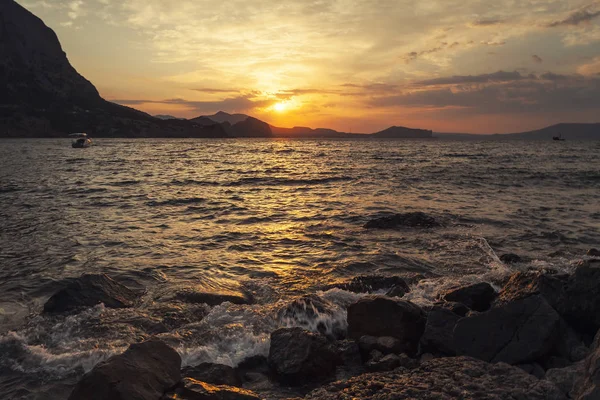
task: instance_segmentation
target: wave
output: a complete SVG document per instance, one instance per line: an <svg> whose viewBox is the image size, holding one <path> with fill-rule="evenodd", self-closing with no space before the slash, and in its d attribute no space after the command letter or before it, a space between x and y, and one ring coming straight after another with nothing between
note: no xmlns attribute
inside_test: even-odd
<svg viewBox="0 0 600 400"><path fill-rule="evenodd" d="M183 198L181 199L173 199L162 201L151 201L146 203L147 205L152 207L165 206L180 206L194 204L198 204L206 202L206 198Z"/></svg>
<svg viewBox="0 0 600 400"><path fill-rule="evenodd" d="M298 179L288 178L253 177L251 178L243 178L236 181L225 184L225 186L250 186L254 185L261 186L288 186L311 185L318 185L339 182L351 181L355 178L344 176L339 177L317 178Z"/></svg>

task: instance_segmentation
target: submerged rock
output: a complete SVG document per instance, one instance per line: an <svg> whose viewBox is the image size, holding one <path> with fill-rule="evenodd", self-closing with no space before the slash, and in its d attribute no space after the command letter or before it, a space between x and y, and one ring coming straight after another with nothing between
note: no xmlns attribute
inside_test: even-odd
<svg viewBox="0 0 600 400"><path fill-rule="evenodd" d="M548 400L566 400L565 396L550 382L538 379L517 368L503 363L491 364L467 357L438 358L424 363L419 367L411 371L401 368L389 372L365 374L346 381L333 383L310 393L304 399L311 400L335 400L358 399L364 400L409 399L437 400L442 399L482 399L486 400L509 399Z"/></svg>
<svg viewBox="0 0 600 400"><path fill-rule="evenodd" d="M370 295L363 298L348 307L348 333L351 338L358 339L362 336L388 336L398 339L402 345L401 351L411 355L416 353L419 341L424 330L426 319L425 313L420 307L410 302L388 297Z"/></svg>
<svg viewBox="0 0 600 400"><path fill-rule="evenodd" d="M316 330L325 335L340 339L344 337L346 328L345 323L342 318L335 318L335 314L341 311L339 307L328 301L316 295L312 294L296 298L279 310L278 315L279 320L285 325L292 325L299 326L308 330Z"/></svg>
<svg viewBox="0 0 600 400"><path fill-rule="evenodd" d="M506 264L511 264L518 263L522 262L522 258L519 255L511 253L506 253L508 254L504 254L499 257L500 261L501 261Z"/></svg>
<svg viewBox="0 0 600 400"><path fill-rule="evenodd" d="M251 391L235 387L224 385L212 385L204 382L189 378L184 378L177 386L176 388L162 397L161 400L261 400L258 395Z"/></svg>
<svg viewBox="0 0 600 400"><path fill-rule="evenodd" d="M403 297L406 293L410 292L410 288L403 278L396 276L389 276L389 277L377 275L367 276L359 276L355 277L348 283L337 284L326 287L326 289L337 288L356 293L371 293L383 290L387 290L388 296L393 297Z"/></svg>
<svg viewBox="0 0 600 400"><path fill-rule="evenodd" d="M174 386L180 379L181 358L177 352L161 341L152 340L143 343L131 345L123 354L114 356L97 365L78 382L68 400L155 400L160 398L166 391Z"/></svg>
<svg viewBox="0 0 600 400"><path fill-rule="evenodd" d="M235 304L252 304L254 301L253 296L249 293L241 289L237 290L223 290L214 292L208 291L189 289L185 289L176 293L175 298L177 300L189 303L204 304L211 306L216 306L225 302L229 302Z"/></svg>
<svg viewBox="0 0 600 400"><path fill-rule="evenodd" d="M268 360L269 365L280 380L292 386L300 385L312 381L321 381L328 378L334 373L336 366L339 362L334 346L322 335L307 331L300 328L283 328L271 333L271 342Z"/></svg>
<svg viewBox="0 0 600 400"><path fill-rule="evenodd" d="M71 312L86 308L92 307L102 303L109 308L125 308L132 307L139 296L138 294L127 287L113 280L105 274L93 275L95 274L86 274L75 280L53 295L44 305L44 312L49 313L56 313Z"/></svg>
<svg viewBox="0 0 600 400"><path fill-rule="evenodd" d="M443 295L443 299L449 302L453 302L462 303L472 310L482 312L489 309L497 294L493 287L488 283L482 282L479 283L454 289Z"/></svg>
<svg viewBox="0 0 600 400"><path fill-rule="evenodd" d="M489 362L505 362L511 364L520 364L534 361L548 354L557 343L561 319L554 309L550 306L542 296L537 295L498 306L487 312L463 318L458 321L454 330L454 338L453 345L457 354L471 356Z"/></svg>
<svg viewBox="0 0 600 400"><path fill-rule="evenodd" d="M442 224L434 218L422 212L411 212L407 213L402 213L378 218L368 221L363 227L367 229L393 229L399 227L416 227L429 228L442 226Z"/></svg>
<svg viewBox="0 0 600 400"><path fill-rule="evenodd" d="M187 367L182 370L182 375L189 378L215 385L224 385L240 387L242 386L242 381L236 370L229 366L221 364L203 363L194 367Z"/></svg>
<svg viewBox="0 0 600 400"><path fill-rule="evenodd" d="M600 257L600 250L593 248L589 250L588 249L587 256L594 257Z"/></svg>

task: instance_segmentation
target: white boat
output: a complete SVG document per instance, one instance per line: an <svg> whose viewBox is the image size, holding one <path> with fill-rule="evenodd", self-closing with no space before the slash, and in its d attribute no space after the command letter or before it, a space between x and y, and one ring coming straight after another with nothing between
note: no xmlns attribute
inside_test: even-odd
<svg viewBox="0 0 600 400"><path fill-rule="evenodd" d="M72 143L72 147L75 148L86 148L91 146L92 144L92 140L88 137L86 133L74 133L70 135L69 135L72 139L73 137Z"/></svg>

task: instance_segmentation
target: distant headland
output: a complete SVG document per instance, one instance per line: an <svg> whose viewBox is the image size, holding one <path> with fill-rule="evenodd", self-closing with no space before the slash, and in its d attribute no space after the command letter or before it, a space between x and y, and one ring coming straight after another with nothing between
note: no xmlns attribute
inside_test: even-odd
<svg viewBox="0 0 600 400"><path fill-rule="evenodd" d="M536 131L517 134L497 135L435 134L430 130L394 126L379 132L366 134L347 133L323 128L315 129L304 127L284 128L273 126L248 115L219 112L213 115L201 116L189 120L166 115L152 116L141 111L107 101L101 97L95 86L76 71L70 63L54 31L40 19L12 0L0 1L0 20L3 30L0 40L0 87L4 88L0 93L0 138L43 137L62 137L71 132L86 132L95 137L110 137L217 138L237 137L338 138L380 138L384 139L405 138L428 139L434 138L463 139L483 138L508 139L548 139L557 134L563 134L569 139L600 139L600 124L562 124Z"/></svg>

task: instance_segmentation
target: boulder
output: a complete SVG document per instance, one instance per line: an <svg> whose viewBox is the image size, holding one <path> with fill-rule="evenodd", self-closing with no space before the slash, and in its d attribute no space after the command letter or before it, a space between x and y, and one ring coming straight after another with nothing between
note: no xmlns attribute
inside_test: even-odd
<svg viewBox="0 0 600 400"><path fill-rule="evenodd" d="M391 371L397 368L402 367L408 369L414 369L419 365L418 361L410 358L404 354L396 355L398 354L389 354L381 358L377 358L370 360L366 363L366 367L368 371L374 372L378 372Z"/></svg>
<svg viewBox="0 0 600 400"><path fill-rule="evenodd" d="M345 322L340 318L335 319L334 315L340 311L339 307L328 301L316 295L312 294L296 298L279 310L278 317L283 325L288 325L298 326L308 330L316 330L323 334L337 339L341 339L345 336L346 330Z"/></svg>
<svg viewBox="0 0 600 400"><path fill-rule="evenodd" d="M458 321L454 330L453 346L457 354L471 356L489 362L505 362L511 364L521 364L535 361L549 354L557 342L561 319L554 309L550 306L542 296L537 295L505 304L492 309L487 312L463 318Z"/></svg>
<svg viewBox="0 0 600 400"><path fill-rule="evenodd" d="M229 302L235 304L253 304L254 300L252 295L246 291L240 288L239 290L232 290L221 288L219 290L215 291L188 289L181 290L175 294L175 299L183 302L195 304L206 304L210 306L216 306L225 302Z"/></svg>
<svg viewBox="0 0 600 400"><path fill-rule="evenodd" d="M229 366L221 364L203 363L194 367L187 367L182 370L182 375L189 378L211 384L216 385L223 385L241 387L242 385L242 381L236 370Z"/></svg>
<svg viewBox="0 0 600 400"><path fill-rule="evenodd" d="M537 363L530 363L528 364L523 364L515 365L518 367L529 374L534 376L539 379L543 379L545 375L545 371L542 367L542 366Z"/></svg>
<svg viewBox="0 0 600 400"><path fill-rule="evenodd" d="M506 264L512 264L522 262L522 258L518 255L510 253L508 253L500 256L499 260Z"/></svg>
<svg viewBox="0 0 600 400"><path fill-rule="evenodd" d="M235 387L223 385L213 385L200 381L189 378L184 378L175 389L164 395L160 400L261 400L258 395L251 391Z"/></svg>
<svg viewBox="0 0 600 400"><path fill-rule="evenodd" d="M482 282L479 283L454 289L449 291L443 295L443 299L449 302L455 302L463 304L472 310L480 312L487 311L495 299L497 294L493 287L488 283Z"/></svg>
<svg viewBox="0 0 600 400"><path fill-rule="evenodd" d="M425 327L426 315L420 307L410 302L388 297L369 295L348 306L348 333L351 338L358 339L362 336L386 336L396 338L402 343L403 347L400 351L411 355L416 353L419 341Z"/></svg>
<svg viewBox="0 0 600 400"><path fill-rule="evenodd" d="M68 400L155 400L160 398L166 391L174 386L180 379L181 358L177 352L161 341L153 340L142 343L132 345L123 354L114 356L105 361L98 364L79 381L70 396Z"/></svg>
<svg viewBox="0 0 600 400"><path fill-rule="evenodd" d="M384 355L395 353L400 353L404 348L404 344L399 340L395 338L391 337L377 337L365 335L359 339L359 347L362 354L369 354L371 351L376 350L380 351Z"/></svg>
<svg viewBox="0 0 600 400"><path fill-rule="evenodd" d="M465 316L471 311L470 308L463 304L462 303L452 302L441 301L434 304L434 306L444 308L449 310L455 314L461 317Z"/></svg>
<svg viewBox="0 0 600 400"><path fill-rule="evenodd" d="M424 332L421 338L421 351L447 355L455 355L454 342L454 329L460 317L451 311L442 307L435 306L428 314Z"/></svg>
<svg viewBox="0 0 600 400"><path fill-rule="evenodd" d="M578 400L593 400L600 399L600 332L598 332L591 347L591 352L584 362L583 367L583 374L576 380L572 398Z"/></svg>
<svg viewBox="0 0 600 400"><path fill-rule="evenodd" d="M350 282L340 284L328 285L325 289L337 288L356 293L372 293L383 290L387 290L388 296L393 297L403 297L406 293L410 292L410 288L403 278L396 276L388 276L390 277L376 275L372 276L367 275L354 277Z"/></svg>
<svg viewBox="0 0 600 400"><path fill-rule="evenodd" d="M296 386L312 381L318 381L329 378L334 372L339 361L334 346L322 335L307 331L300 328L282 328L272 333L268 361L269 365L280 381L292 386Z"/></svg>
<svg viewBox="0 0 600 400"><path fill-rule="evenodd" d="M135 303L139 296L138 294L127 287L113 280L105 274L86 274L68 284L67 286L56 293L44 304L44 312L49 313L57 313L72 312L91 307L103 303L105 307L112 308L125 308L132 307Z"/></svg>
<svg viewBox="0 0 600 400"><path fill-rule="evenodd" d="M492 364L466 357L452 357L435 359L424 363L414 370L399 368L390 372L364 374L346 381L337 382L315 390L306 396L305 400L343 400L347 399L378 400L392 399L396 400L411 399L429 400L472 399L492 400L507 399L548 400L566 400L566 396L550 382L538 379L517 368L503 363Z"/></svg>
<svg viewBox="0 0 600 400"><path fill-rule="evenodd" d="M429 228L442 226L442 224L434 218L422 212L411 212L407 213L402 213L378 218L368 221L363 227L367 229L393 229L399 227L412 227Z"/></svg>
<svg viewBox="0 0 600 400"><path fill-rule="evenodd" d="M583 362L579 362L563 368L557 368L547 370L545 375L545 379L551 382L557 386L565 395L570 396L573 391L576 380L583 374Z"/></svg>

